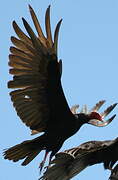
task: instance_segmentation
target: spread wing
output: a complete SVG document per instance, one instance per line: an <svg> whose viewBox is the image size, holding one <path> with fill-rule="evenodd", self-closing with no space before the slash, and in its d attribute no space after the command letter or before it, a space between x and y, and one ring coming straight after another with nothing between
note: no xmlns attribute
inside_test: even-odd
<svg viewBox="0 0 118 180"><path fill-rule="evenodd" d="M118 159L118 153L117 155L118 149L118 138L112 141L93 141L87 142L75 148L70 149L60 153L56 154L55 158L51 163L51 165L47 171L45 172L43 177L41 178L44 180L51 180L53 176L53 180L59 180L63 179L64 180L68 180L70 179L79 173L87 167L98 163L104 163L104 167L110 169L111 169Z"/></svg>
<svg viewBox="0 0 118 180"><path fill-rule="evenodd" d="M49 62L56 61L58 65L59 69L60 77L62 72L62 65L61 61L57 61L57 50L58 36L61 20L57 24L54 35L54 40L52 40L52 37L50 23L50 6L48 7L46 13L45 18L46 38L42 31L41 27L35 14L32 8L29 6L31 16L37 32L38 36L35 35L35 34L25 19L23 17L23 23L28 34L28 36L22 31L15 21L13 23L13 27L18 37L11 37L11 40L14 45L13 47L10 47L11 54L9 56L9 66L11 66L10 72L13 76L13 80L8 82L8 88L17 89L10 93L11 99L16 110L18 115L25 124L32 130L32 134L45 131L47 121L49 120L50 109L49 104L47 99L48 83L49 79L47 69Z"/></svg>

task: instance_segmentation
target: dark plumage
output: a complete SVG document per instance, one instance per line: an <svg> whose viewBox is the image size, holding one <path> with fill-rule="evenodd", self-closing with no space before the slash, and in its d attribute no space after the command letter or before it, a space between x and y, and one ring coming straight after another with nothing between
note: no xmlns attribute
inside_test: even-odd
<svg viewBox="0 0 118 180"><path fill-rule="evenodd" d="M22 165L26 165L32 161L38 154L42 150L46 150L46 154L40 166L41 170L43 166L47 155L51 150L50 160L58 151L61 147L65 140L71 136L76 133L83 124L88 123L97 126L104 126L110 123L114 119L115 115L110 118L109 120L104 122L104 118L110 111L112 111L116 104L111 106L103 114L99 114L97 111L104 102L105 101L101 101L89 112L83 112L74 114L75 109L73 107L71 111L67 103L61 84L62 64L61 60L58 61L57 50L58 35L60 26L62 20L59 21L56 27L54 35L54 41L52 38L50 23L50 8L49 6L46 12L45 18L46 38L44 35L41 28L37 18L32 8L29 7L31 16L35 26L38 36L36 36L30 26L24 18L22 18L24 26L29 36L26 35L18 26L14 20L13 27L18 37L11 37L11 40L14 46L10 47L11 54L9 56L9 66L11 66L10 72L13 76L13 80L8 82L8 88L17 88L10 93L11 99L16 110L18 115L25 124L31 129L31 133L34 134L44 132L44 134L32 140L25 141L5 151L4 154L5 159L13 160L15 162L21 159L25 159ZM99 123L102 120L103 122Z"/></svg>
<svg viewBox="0 0 118 180"><path fill-rule="evenodd" d="M109 178L109 180L118 180L118 164L112 169L111 174Z"/></svg>
<svg viewBox="0 0 118 180"><path fill-rule="evenodd" d="M67 150L64 152L58 153L55 155L55 159L51 162L51 165L44 175L41 179L46 180L68 180L70 179L81 172L84 169L89 166L94 165L98 163L103 163L105 169L109 169L113 171L112 172L111 177L112 180L114 174L114 178L116 177L118 178L117 174L118 166L116 166L113 170L112 169L114 165L118 160L118 138L114 139L116 140L98 141L91 141L84 143L77 147Z"/></svg>

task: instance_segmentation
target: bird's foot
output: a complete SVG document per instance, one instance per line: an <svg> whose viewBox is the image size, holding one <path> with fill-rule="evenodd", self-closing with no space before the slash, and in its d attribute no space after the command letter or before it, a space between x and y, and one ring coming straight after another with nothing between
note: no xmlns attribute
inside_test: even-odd
<svg viewBox="0 0 118 180"><path fill-rule="evenodd" d="M40 171L40 175L41 174L45 161L44 160L40 163L39 167Z"/></svg>

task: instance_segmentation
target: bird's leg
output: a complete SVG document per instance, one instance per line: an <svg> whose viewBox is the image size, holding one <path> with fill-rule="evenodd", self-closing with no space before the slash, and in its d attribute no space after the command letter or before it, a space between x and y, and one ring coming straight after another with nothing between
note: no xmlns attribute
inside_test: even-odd
<svg viewBox="0 0 118 180"><path fill-rule="evenodd" d="M45 168L47 171L51 163L52 156L50 155L49 159L49 163L48 166L45 167Z"/></svg>
<svg viewBox="0 0 118 180"><path fill-rule="evenodd" d="M40 174L45 163L48 153L46 150L45 155L43 161L41 162L39 166L40 170Z"/></svg>
<svg viewBox="0 0 118 180"><path fill-rule="evenodd" d="M49 163L48 168L50 166L52 158L52 157L51 153L49 159Z"/></svg>

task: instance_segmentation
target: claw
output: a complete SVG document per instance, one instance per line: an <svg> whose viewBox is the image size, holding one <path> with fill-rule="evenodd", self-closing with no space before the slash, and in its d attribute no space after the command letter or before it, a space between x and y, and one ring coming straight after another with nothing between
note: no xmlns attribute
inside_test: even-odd
<svg viewBox="0 0 118 180"><path fill-rule="evenodd" d="M104 100L102 100L97 103L96 104L90 111L90 112L94 111L98 111L102 105L107 101Z"/></svg>
<svg viewBox="0 0 118 180"><path fill-rule="evenodd" d="M114 104L110 106L102 113L101 114L102 117L104 118L105 117L116 107L117 103Z"/></svg>
<svg viewBox="0 0 118 180"><path fill-rule="evenodd" d="M48 154L47 150L45 153L45 155L43 161L41 162L39 166L40 171L40 175L41 173L43 168Z"/></svg>
<svg viewBox="0 0 118 180"><path fill-rule="evenodd" d="M45 161L42 161L39 166L40 171L40 175L44 166Z"/></svg>

